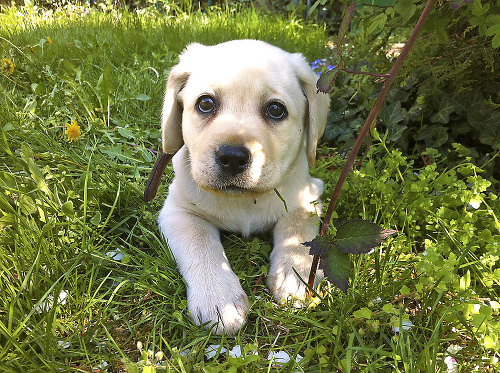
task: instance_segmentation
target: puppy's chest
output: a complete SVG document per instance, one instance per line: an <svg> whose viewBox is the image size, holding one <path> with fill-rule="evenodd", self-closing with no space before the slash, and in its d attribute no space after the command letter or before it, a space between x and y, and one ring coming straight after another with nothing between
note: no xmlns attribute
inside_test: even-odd
<svg viewBox="0 0 500 373"><path fill-rule="evenodd" d="M275 201L269 201L268 198L260 199L248 199L222 198L215 209L204 210L202 207L204 218L209 221L220 230L238 233L244 236L268 231L272 229L277 222L286 212L283 204L276 203Z"/></svg>

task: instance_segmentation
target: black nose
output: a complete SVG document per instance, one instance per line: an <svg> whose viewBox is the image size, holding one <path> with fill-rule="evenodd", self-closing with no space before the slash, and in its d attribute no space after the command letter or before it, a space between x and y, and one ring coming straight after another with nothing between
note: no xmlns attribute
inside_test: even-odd
<svg viewBox="0 0 500 373"><path fill-rule="evenodd" d="M237 146L223 145L217 150L216 155L216 161L223 171L231 176L235 176L240 173L244 171L248 165L250 160L250 151L246 147L242 146Z"/></svg>

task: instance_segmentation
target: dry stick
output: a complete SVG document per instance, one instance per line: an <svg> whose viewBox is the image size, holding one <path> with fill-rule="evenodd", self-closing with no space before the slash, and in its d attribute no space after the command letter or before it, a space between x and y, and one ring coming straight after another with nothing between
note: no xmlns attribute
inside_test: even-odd
<svg viewBox="0 0 500 373"><path fill-rule="evenodd" d="M408 40L402 50L400 55L392 67L375 103L371 110L349 155L346 163L342 170L322 224L320 234L322 237L326 235L335 206L342 187L357 155L363 141L382 108L386 96L391 86L416 40L428 17L436 1L437 0L428 0L428 1L419 19ZM310 273L308 281L308 285L313 288L315 276L319 259L319 255L314 255Z"/></svg>

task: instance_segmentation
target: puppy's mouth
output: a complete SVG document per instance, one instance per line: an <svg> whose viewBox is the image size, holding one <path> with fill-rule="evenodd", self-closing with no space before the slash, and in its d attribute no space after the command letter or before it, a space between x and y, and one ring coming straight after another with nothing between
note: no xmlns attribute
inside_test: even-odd
<svg viewBox="0 0 500 373"><path fill-rule="evenodd" d="M261 190L260 188L256 188L244 187L233 184L225 184L227 185L200 186L201 188L219 196L232 197L255 197L263 195L261 194L266 194L269 190Z"/></svg>

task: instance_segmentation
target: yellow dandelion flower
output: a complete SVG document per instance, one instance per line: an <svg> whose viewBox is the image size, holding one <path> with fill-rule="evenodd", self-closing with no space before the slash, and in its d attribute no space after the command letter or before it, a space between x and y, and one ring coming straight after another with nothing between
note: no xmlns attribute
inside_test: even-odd
<svg viewBox="0 0 500 373"><path fill-rule="evenodd" d="M4 73L8 74L12 74L14 71L14 65L9 59L5 58L4 57L1 61L0 68Z"/></svg>
<svg viewBox="0 0 500 373"><path fill-rule="evenodd" d="M47 36L46 39L49 44L53 44L53 42L49 36Z"/></svg>
<svg viewBox="0 0 500 373"><path fill-rule="evenodd" d="M68 141L73 141L79 138L81 134L80 127L75 120L71 120L71 122L66 124L67 129L66 127L65 133L68 137Z"/></svg>

